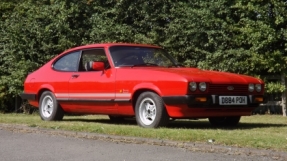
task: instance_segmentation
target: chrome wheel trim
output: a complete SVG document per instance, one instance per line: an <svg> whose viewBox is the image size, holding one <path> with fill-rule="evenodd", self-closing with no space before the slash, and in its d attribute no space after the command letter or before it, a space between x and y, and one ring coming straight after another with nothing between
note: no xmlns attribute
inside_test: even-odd
<svg viewBox="0 0 287 161"><path fill-rule="evenodd" d="M49 118L52 114L54 109L54 105L53 98L50 96L48 95L44 97L42 102L41 107L42 107L41 110L42 115L46 118Z"/></svg>
<svg viewBox="0 0 287 161"><path fill-rule="evenodd" d="M144 98L141 102L139 108L139 114L141 122L146 125L151 125L154 121L156 117L156 105L154 101L150 98Z"/></svg>

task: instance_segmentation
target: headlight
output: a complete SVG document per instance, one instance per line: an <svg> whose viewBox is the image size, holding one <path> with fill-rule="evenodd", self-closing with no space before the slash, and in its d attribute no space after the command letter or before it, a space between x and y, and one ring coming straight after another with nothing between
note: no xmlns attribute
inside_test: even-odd
<svg viewBox="0 0 287 161"><path fill-rule="evenodd" d="M199 82L199 90L203 92L205 91L207 87L205 82L201 82L200 84Z"/></svg>
<svg viewBox="0 0 287 161"><path fill-rule="evenodd" d="M254 84L249 84L248 90L250 91L248 92L253 92L254 90Z"/></svg>
<svg viewBox="0 0 287 161"><path fill-rule="evenodd" d="M255 86L255 90L258 92L261 92L261 84L256 84Z"/></svg>
<svg viewBox="0 0 287 161"><path fill-rule="evenodd" d="M189 84L189 88L191 91L195 91L197 88L197 84L194 82L190 82Z"/></svg>

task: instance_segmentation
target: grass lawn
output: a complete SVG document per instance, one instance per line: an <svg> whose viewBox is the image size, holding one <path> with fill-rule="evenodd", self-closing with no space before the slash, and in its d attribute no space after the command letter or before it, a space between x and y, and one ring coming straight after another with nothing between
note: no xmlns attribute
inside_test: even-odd
<svg viewBox="0 0 287 161"><path fill-rule="evenodd" d="M59 129L104 134L150 138L188 142L203 143L211 139L215 140L214 144L235 146L240 147L251 147L261 149L269 149L283 151L287 152L287 117L283 117L279 115L258 115L242 117L239 125L235 128L230 129L222 128L215 128L211 127L207 119L199 120L180 120L172 121L167 128L151 129L146 129L139 127L133 119L120 123L112 123L107 116L98 115L78 116L65 116L63 121L55 122L46 122L41 120L37 114L30 115L22 114L0 114L0 123L15 124L20 124L27 125L31 127L39 127L53 129Z"/></svg>

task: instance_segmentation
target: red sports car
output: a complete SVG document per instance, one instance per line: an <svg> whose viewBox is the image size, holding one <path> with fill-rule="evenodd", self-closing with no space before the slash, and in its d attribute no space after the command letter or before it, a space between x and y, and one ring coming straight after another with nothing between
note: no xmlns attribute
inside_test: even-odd
<svg viewBox="0 0 287 161"><path fill-rule="evenodd" d="M41 119L47 121L63 119L64 113L81 114L104 114L109 116L111 120L119 120L130 117L135 117L139 126L154 128L167 125L170 119L185 119L208 118L211 124L217 126L234 126L239 123L241 116L248 116L259 104L264 102L264 83L262 80L249 76L223 72L202 70L195 68L187 68L180 65L164 50L158 46L120 43L107 43L105 44L93 44L70 49L57 56L40 68L27 76L24 85L24 91L21 95L22 99L27 99L31 105L39 108Z"/></svg>

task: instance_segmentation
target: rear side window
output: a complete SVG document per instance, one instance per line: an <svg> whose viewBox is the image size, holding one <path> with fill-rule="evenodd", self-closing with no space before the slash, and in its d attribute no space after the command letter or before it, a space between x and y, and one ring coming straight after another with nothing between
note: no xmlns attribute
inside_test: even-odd
<svg viewBox="0 0 287 161"><path fill-rule="evenodd" d="M70 53L64 56L57 60L53 66L54 69L60 71L72 71L70 72L78 71L78 64L80 55L80 51L76 52Z"/></svg>

